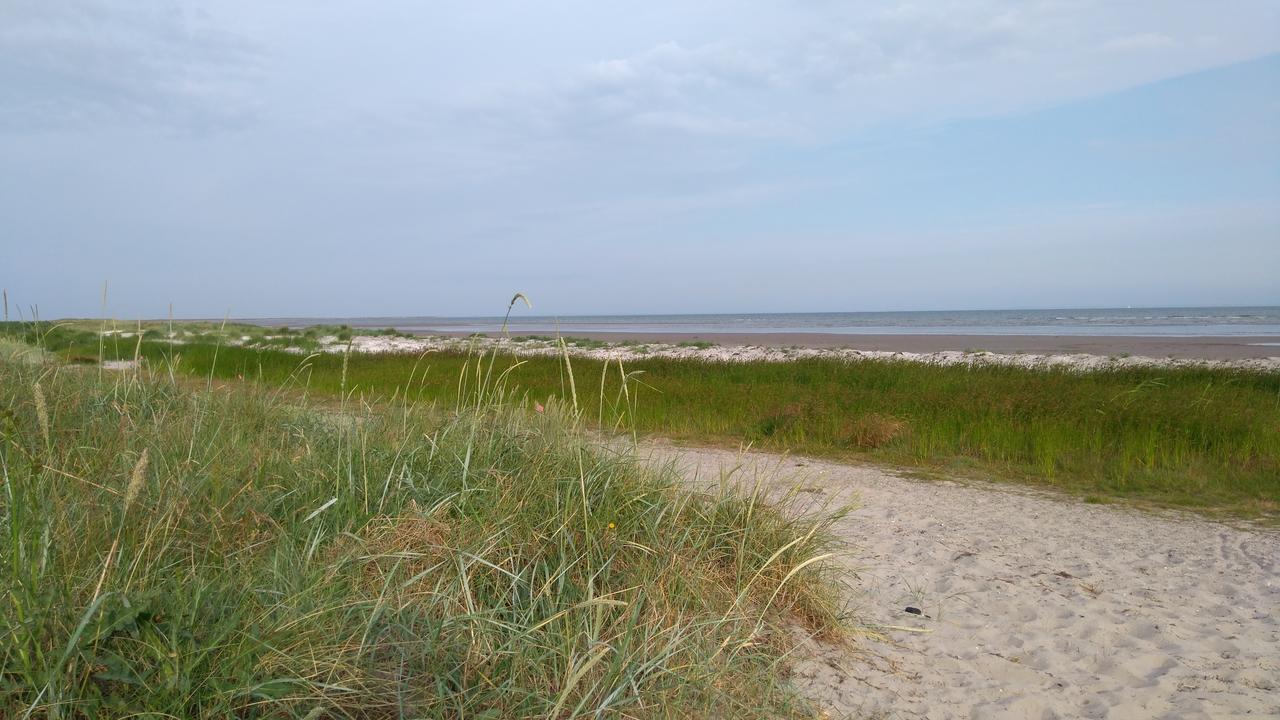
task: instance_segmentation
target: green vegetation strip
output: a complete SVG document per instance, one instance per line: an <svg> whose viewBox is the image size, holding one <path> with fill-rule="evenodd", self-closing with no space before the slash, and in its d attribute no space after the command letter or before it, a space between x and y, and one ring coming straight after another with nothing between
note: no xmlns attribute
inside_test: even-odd
<svg viewBox="0 0 1280 720"><path fill-rule="evenodd" d="M990 366L932 366L905 362L816 360L775 363L709 363L691 360L645 359L619 364L572 358L574 387L569 386L564 359L549 357L498 360L500 367L513 366L508 380L532 401L567 400L575 389L587 417L601 424L690 443L736 444L836 458L859 458L939 472L970 474L1055 487L1098 501L1120 498L1254 516L1275 516L1280 507L1280 373L1202 368L1134 369L1082 372ZM297 354L201 344L169 347L166 343L143 343L140 353L155 365L176 354L184 371L201 377L250 378L273 384L288 382L314 393L333 394L345 391L377 399L408 392L416 399L450 402L457 396L459 374L470 360L463 354L315 356L305 360ZM81 338L62 336L51 348L72 355L98 349ZM128 358L137 348L121 340L115 353Z"/></svg>
<svg viewBox="0 0 1280 720"><path fill-rule="evenodd" d="M514 406L494 374L466 386L467 401L441 410L410 401L308 405L294 394L250 382L205 390L154 362L148 370L117 372L49 361L5 346L0 365L0 716L11 718L172 717L368 718L811 717L780 681L796 629L839 634L837 579L824 559L835 549L823 520L765 505L759 495L701 494L680 488L673 469L654 469L582 439L572 417ZM298 355L230 353L217 372L297 368ZM194 348L180 367L197 372L211 348Z"/></svg>

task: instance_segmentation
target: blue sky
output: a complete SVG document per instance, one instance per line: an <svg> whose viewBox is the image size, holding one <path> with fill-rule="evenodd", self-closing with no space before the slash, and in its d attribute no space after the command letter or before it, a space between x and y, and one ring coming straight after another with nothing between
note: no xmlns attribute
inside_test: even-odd
<svg viewBox="0 0 1280 720"><path fill-rule="evenodd" d="M18 0L0 8L0 278L14 307L38 306L43 317L98 315L105 280L113 316L211 316L495 315L517 289L530 295L539 314L809 311L1280 303L1280 7L1272 2L979 2L843 4L830 2L416 3L226 2L205 6L147 0Z"/></svg>

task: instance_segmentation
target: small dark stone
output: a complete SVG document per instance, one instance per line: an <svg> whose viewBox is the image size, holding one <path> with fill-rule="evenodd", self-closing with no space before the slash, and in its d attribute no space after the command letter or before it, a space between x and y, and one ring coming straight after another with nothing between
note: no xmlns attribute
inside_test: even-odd
<svg viewBox="0 0 1280 720"><path fill-rule="evenodd" d="M923 615L922 610L916 607L910 606L905 607L905 612L916 615Z"/></svg>

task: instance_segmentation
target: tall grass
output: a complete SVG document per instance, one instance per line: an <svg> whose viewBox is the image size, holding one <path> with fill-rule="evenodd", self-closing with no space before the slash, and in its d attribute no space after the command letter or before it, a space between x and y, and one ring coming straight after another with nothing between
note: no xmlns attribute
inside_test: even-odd
<svg viewBox="0 0 1280 720"><path fill-rule="evenodd" d="M571 364L579 386L565 382L565 358L527 357L509 373L508 380L538 402L554 396L568 401L585 389L600 406L589 412L607 429L621 424L640 433L693 443L738 444L840 458L861 458L946 472L958 471L1053 486L1093 497L1136 498L1163 504L1266 514L1280 510L1280 374L1204 368L1120 369L1093 372L990 366L966 367L879 361L802 360L793 362L709 363L695 360L643 359L626 363L624 384L616 364L574 357ZM395 396L415 367L433 370L413 389L417 400L442 400L456 393L454 380L467 360L465 354L391 355L314 356L304 361L297 354L224 347L214 369L211 347L194 344L181 347L182 366L194 373L279 384L303 371L311 394L337 394L345 361L347 391L371 399ZM160 346L144 344L143 354L160 362Z"/></svg>
<svg viewBox="0 0 1280 720"><path fill-rule="evenodd" d="M379 386L383 402L362 404L355 389L369 387L364 357L349 359L347 403L316 406L302 398L298 356L250 355L231 347L183 348L176 366L204 377L246 373L272 378L280 387L241 383L207 390L163 366L168 343L142 344L152 369L102 374L38 357L0 359L0 716L18 718L175 717L369 718L778 717L805 713L779 679L795 627L838 633L838 587L824 559L833 549L826 520L766 506L758 493L699 494L680 488L671 469L655 469L581 439L567 405L550 401L540 414L512 404L501 376L510 363L461 358L448 370L402 359L400 383ZM341 389L343 357L312 359L335 374L312 388ZM462 391L441 404L420 402L458 379Z"/></svg>

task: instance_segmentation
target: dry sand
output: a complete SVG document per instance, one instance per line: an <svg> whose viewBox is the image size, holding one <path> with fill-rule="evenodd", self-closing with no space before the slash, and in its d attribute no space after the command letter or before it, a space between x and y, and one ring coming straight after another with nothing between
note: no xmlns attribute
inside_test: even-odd
<svg viewBox="0 0 1280 720"><path fill-rule="evenodd" d="M716 362L791 361L809 358L874 359L916 362L941 365L1007 365L1031 368L1059 367L1085 371L1129 367L1162 367L1201 366L1275 371L1280 370L1280 347L1261 346L1268 355L1179 358L1144 355L1111 355L1058 351L1042 353L993 352L982 350L889 351L836 347L782 347L766 345L685 345L655 342L569 345L568 350L574 356L605 360L631 361L649 358L693 359ZM394 352L415 353L446 350L497 349L525 356L551 356L561 354L561 347L551 339L516 340L504 338L444 336L397 337L391 336L355 336L350 343L353 350L374 353ZM329 336L321 340L332 353L346 351L348 343ZM918 339L927 336L903 336Z"/></svg>
<svg viewBox="0 0 1280 720"><path fill-rule="evenodd" d="M708 342L727 347L839 349L873 352L927 354L947 351L958 352L982 350L997 354L1135 356L1165 359L1229 360L1280 356L1280 336L1134 336L1028 335L884 334L788 332L778 333L575 332L566 334L613 343L625 342L674 345L693 342Z"/></svg>
<svg viewBox="0 0 1280 720"><path fill-rule="evenodd" d="M703 483L735 468L741 477L764 476L778 490L799 488L816 498L841 503L856 499L861 507L839 523L838 530L856 548L847 560L860 576L855 602L863 622L883 636L858 641L853 649L812 644L800 657L794 678L797 687L835 717L937 718L1183 718L1280 717L1280 531L1247 526L1235 527L1183 514L1156 514L1130 508L1089 504L1043 492L986 483L912 480L885 469L753 453L656 447L644 451L656 459L673 459ZM905 613L906 606L922 609L923 617Z"/></svg>

